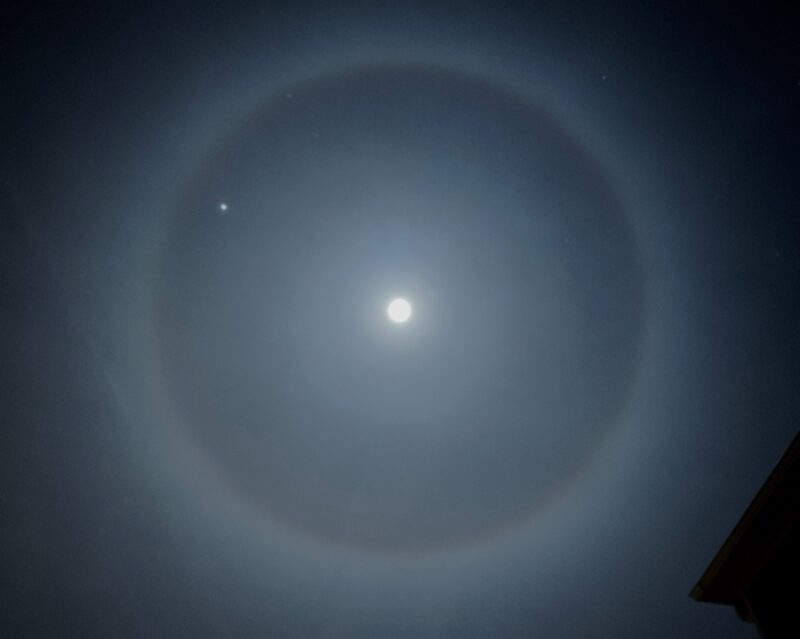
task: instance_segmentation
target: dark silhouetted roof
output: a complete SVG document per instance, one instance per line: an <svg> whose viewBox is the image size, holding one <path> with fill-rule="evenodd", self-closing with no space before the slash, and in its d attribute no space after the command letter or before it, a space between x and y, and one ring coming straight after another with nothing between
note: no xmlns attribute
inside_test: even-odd
<svg viewBox="0 0 800 639"><path fill-rule="evenodd" d="M734 605L742 619L752 621L753 607L751 598L762 591L772 591L779 587L775 576L784 571L782 567L796 559L800 542L800 433L794 439L710 564L689 595L697 601Z"/></svg>

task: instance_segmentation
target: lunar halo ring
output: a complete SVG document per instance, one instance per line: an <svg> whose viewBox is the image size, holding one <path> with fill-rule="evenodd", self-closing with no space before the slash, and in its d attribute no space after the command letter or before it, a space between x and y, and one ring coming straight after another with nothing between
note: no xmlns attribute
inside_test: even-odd
<svg viewBox="0 0 800 639"><path fill-rule="evenodd" d="M174 441L192 450L190 456L195 462L194 468L206 476L207 480L215 484L220 498L236 497L237 489L226 477L225 469L213 461L213 454L206 450L193 436L189 415L176 397L172 395L163 374L163 358L156 345L153 357L160 401L168 420L176 425ZM571 488L578 484L593 460L591 456L585 462L575 469L556 491L543 503L514 519L480 534L454 540L452 544L436 544L433 550L438 551L486 543L509 531L529 523L535 516L544 514L556 503L569 495ZM430 71L464 77L483 85L489 90L495 88L512 93L532 108L543 110L551 116L551 111L545 108L525 89L509 85L506 78L499 79L482 72L451 65L424 64L414 61L406 66L411 70ZM312 87L333 77L346 77L366 69L397 68L397 63L390 62L385 65L375 64L334 69L320 74L311 74L301 81L289 82L269 96L265 103L281 100L291 99L305 87ZM302 539L340 546L340 542L327 540L283 520L272 513L256 508L257 512L254 517L254 506L242 497L236 511L245 520L251 522L265 522L270 526L277 526L293 537L298 533ZM632 388L626 388L627 398L616 413L615 420L619 422L632 395ZM594 158L579 140L573 139L569 142L583 149L589 157ZM613 422L605 429L604 440L609 438L614 429ZM566 136L569 130L558 118L553 118ZM223 137L212 149L225 147L227 138ZM264 102L260 102L253 111L257 112L263 108ZM636 377L635 373L629 387L636 386ZM175 220L167 220L168 232ZM615 192L613 185L607 184L608 191ZM607 173L599 167L599 172L608 179ZM158 325L159 319L156 313L153 320ZM164 258L156 256L157 264Z"/></svg>

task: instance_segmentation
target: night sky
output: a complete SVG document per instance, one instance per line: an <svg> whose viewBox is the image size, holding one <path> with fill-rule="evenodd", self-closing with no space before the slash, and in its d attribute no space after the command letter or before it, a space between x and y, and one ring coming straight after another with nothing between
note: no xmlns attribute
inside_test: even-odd
<svg viewBox="0 0 800 639"><path fill-rule="evenodd" d="M786 9L719 3L631 5L590 2L480 3L323 2L97 5L63 2L2 11L0 22L0 637L365 639L369 638L754 637L756 631L727 607L695 603L688 594L797 430L800 401L800 21ZM386 305L399 296L411 302L413 316L402 325L389 320Z"/></svg>

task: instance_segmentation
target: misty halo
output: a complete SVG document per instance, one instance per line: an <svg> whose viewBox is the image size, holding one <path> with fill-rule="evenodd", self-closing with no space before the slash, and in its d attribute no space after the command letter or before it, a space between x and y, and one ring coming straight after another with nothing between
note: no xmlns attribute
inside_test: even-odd
<svg viewBox="0 0 800 639"><path fill-rule="evenodd" d="M439 67L409 64L346 70L292 85L292 99L269 99L222 138L178 201L159 263L154 300L158 374L182 424L181 435L223 476L225 488L270 521L330 544L391 552L450 547L485 540L523 523L563 496L616 425L637 379L644 285L637 245L626 211L601 165L541 104L491 78ZM395 329L389 291L412 291L424 317L397 303L398 319L412 317L416 330L395 341L366 317L385 308L387 325ZM222 215L207 206L223 194L236 194L236 215Z"/></svg>

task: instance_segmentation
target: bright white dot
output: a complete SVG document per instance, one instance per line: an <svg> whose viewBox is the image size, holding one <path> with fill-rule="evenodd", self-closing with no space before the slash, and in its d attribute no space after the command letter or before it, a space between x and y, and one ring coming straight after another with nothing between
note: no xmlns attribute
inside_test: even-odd
<svg viewBox="0 0 800 639"><path fill-rule="evenodd" d="M226 202L225 204L224 202L219 204L219 209L224 212L228 210L228 206Z"/></svg>
<svg viewBox="0 0 800 639"><path fill-rule="evenodd" d="M410 304L406 299L400 298L396 298L390 302L387 308L387 315L394 323L404 323L410 319L412 312L412 308Z"/></svg>

